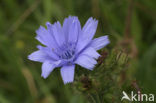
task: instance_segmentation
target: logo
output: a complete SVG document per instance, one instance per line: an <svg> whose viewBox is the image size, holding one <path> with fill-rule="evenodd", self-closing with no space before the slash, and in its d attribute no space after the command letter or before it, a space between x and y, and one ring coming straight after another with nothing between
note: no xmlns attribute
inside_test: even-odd
<svg viewBox="0 0 156 103"><path fill-rule="evenodd" d="M137 94L135 94L132 90L131 93L130 98L125 91L121 92L123 93L123 98L122 96L121 101L125 100L132 101L154 101L154 94L141 94L139 90Z"/></svg>

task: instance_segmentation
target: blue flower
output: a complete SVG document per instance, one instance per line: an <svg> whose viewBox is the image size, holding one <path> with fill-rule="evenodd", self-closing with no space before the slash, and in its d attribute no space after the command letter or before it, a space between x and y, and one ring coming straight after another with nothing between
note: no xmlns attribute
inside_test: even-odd
<svg viewBox="0 0 156 103"><path fill-rule="evenodd" d="M72 16L70 16L64 20L63 26L61 26L60 22L56 22L52 24L48 22L46 23L47 29L41 26L40 27L36 32L37 34L36 39L44 45L44 46L39 45L37 46L38 50L29 55L28 58L33 61L43 62L42 63L42 72L41 76L46 79L52 71L57 67L61 67L60 71L64 84L71 82L73 82L74 78L75 64L77 64L89 70L93 70L94 67L97 63L96 59L101 55L96 51L106 46L109 42L108 36L102 36L98 38L93 39L94 36L97 28L98 22L97 20L90 17L82 29L79 21L78 17Z"/></svg>

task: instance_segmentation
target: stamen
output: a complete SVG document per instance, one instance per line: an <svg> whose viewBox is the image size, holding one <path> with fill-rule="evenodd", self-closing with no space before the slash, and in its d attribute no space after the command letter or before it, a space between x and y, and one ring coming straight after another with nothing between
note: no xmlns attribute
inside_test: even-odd
<svg viewBox="0 0 156 103"><path fill-rule="evenodd" d="M60 59L64 59L68 60L72 58L74 56L75 52L75 44L73 43L74 44L69 43L68 44L64 44L59 51L62 53L59 53L59 55Z"/></svg>

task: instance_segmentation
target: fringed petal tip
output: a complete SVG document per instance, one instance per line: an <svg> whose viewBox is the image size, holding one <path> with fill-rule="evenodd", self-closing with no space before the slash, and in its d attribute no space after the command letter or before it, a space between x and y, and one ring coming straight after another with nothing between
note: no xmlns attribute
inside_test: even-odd
<svg viewBox="0 0 156 103"><path fill-rule="evenodd" d="M27 57L30 61L31 59L31 55L30 53Z"/></svg>
<svg viewBox="0 0 156 103"><path fill-rule="evenodd" d="M46 75L41 74L41 77L44 77L42 78L47 79L48 76L44 76Z"/></svg>
<svg viewBox="0 0 156 103"><path fill-rule="evenodd" d="M32 61L37 61L35 57L31 54L30 55L29 54L27 58Z"/></svg>
<svg viewBox="0 0 156 103"><path fill-rule="evenodd" d="M53 25L49 22L46 22L46 24L47 28Z"/></svg>
<svg viewBox="0 0 156 103"><path fill-rule="evenodd" d="M110 43L109 36L108 35L106 35L102 37L105 37L105 39L108 43L109 44Z"/></svg>
<svg viewBox="0 0 156 103"><path fill-rule="evenodd" d="M36 34L40 34L39 33L44 31L46 29L44 27L40 25L40 27L36 30Z"/></svg>
<svg viewBox="0 0 156 103"><path fill-rule="evenodd" d="M38 56L40 56L40 52L39 54L40 51L36 51L28 55L28 59L33 61L37 61Z"/></svg>
<svg viewBox="0 0 156 103"><path fill-rule="evenodd" d="M65 85L71 83L73 83L73 79L72 81L63 81Z"/></svg>
<svg viewBox="0 0 156 103"><path fill-rule="evenodd" d="M104 47L110 43L110 41L107 35L105 36L101 36L103 37L95 38L93 41L92 39L91 46L92 47L96 50L98 50Z"/></svg>

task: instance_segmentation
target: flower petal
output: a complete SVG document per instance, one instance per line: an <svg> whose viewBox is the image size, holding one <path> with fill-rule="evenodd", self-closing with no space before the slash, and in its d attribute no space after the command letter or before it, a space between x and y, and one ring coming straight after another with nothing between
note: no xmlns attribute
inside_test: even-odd
<svg viewBox="0 0 156 103"><path fill-rule="evenodd" d="M68 83L73 82L74 78L74 75L75 65L70 65L72 66L63 66L61 69L61 74L64 84Z"/></svg>
<svg viewBox="0 0 156 103"><path fill-rule="evenodd" d="M81 54L82 55L87 55L96 59L99 59L97 58L101 55L97 52L96 51L94 48L90 47L86 48Z"/></svg>
<svg viewBox="0 0 156 103"><path fill-rule="evenodd" d="M56 53L55 49L50 49L52 48L45 47L38 45L37 48L44 52L50 57L54 60L58 60L59 58L57 54Z"/></svg>
<svg viewBox="0 0 156 103"><path fill-rule="evenodd" d="M42 65L42 72L41 76L44 78L47 78L51 72L52 72L55 67L56 66L48 61L45 61Z"/></svg>
<svg viewBox="0 0 156 103"><path fill-rule="evenodd" d="M109 41L108 36L103 36L98 38L97 38L93 40L92 41L90 46L94 48L96 50L98 50L104 47L111 42Z"/></svg>
<svg viewBox="0 0 156 103"><path fill-rule="evenodd" d="M84 26L82 30L83 33L82 38L82 39L86 39L89 38L91 40L93 37L95 33L97 28L98 22L95 18L94 20L91 16L91 19L90 17Z"/></svg>
<svg viewBox="0 0 156 103"><path fill-rule="evenodd" d="M47 59L51 59L50 58L47 54L40 50L36 51L29 55L28 58L29 59L33 61L43 62Z"/></svg>
<svg viewBox="0 0 156 103"><path fill-rule="evenodd" d="M81 55L76 59L75 63L81 66L90 70L94 70L93 69L95 65L96 63L97 65L97 61L91 57L90 57L86 55Z"/></svg>
<svg viewBox="0 0 156 103"><path fill-rule="evenodd" d="M44 28L45 27L40 26L40 27L36 32L37 34L36 39L42 43L43 44L51 48L56 48L56 42L55 42L53 37L52 36L50 32L47 32L49 31Z"/></svg>
<svg viewBox="0 0 156 103"><path fill-rule="evenodd" d="M59 46L62 46L65 41L65 36L63 31L63 27L62 29L60 22L57 21L57 22L52 25L53 37L54 37L56 41Z"/></svg>
<svg viewBox="0 0 156 103"><path fill-rule="evenodd" d="M78 35L81 29L81 27L80 23L78 19L78 17L74 16L69 16L69 17L65 19L63 24L63 28L66 38L66 39L68 42L72 42L73 44L73 42L76 43L78 38Z"/></svg>
<svg viewBox="0 0 156 103"><path fill-rule="evenodd" d="M77 51L80 52L83 48L87 46L92 39L96 31L98 23L98 21L94 19L91 17L91 19L90 17L86 23L83 28L80 36L79 37L78 43L77 46Z"/></svg>
<svg viewBox="0 0 156 103"><path fill-rule="evenodd" d="M71 26L71 24L75 16L69 16L69 17L64 19L63 26L63 31L65 35L66 41L68 40L69 30Z"/></svg>

